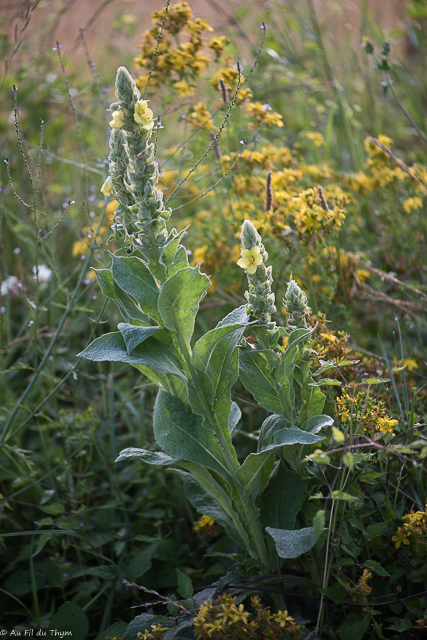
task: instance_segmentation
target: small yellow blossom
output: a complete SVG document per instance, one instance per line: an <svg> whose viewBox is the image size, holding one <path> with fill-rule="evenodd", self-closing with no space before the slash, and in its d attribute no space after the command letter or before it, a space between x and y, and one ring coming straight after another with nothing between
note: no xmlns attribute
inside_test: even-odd
<svg viewBox="0 0 427 640"><path fill-rule="evenodd" d="M403 207L405 211L405 212L409 213L413 210L420 209L422 206L422 202L421 198L417 197L411 197L409 198L403 202Z"/></svg>
<svg viewBox="0 0 427 640"><path fill-rule="evenodd" d="M241 258L237 261L237 265L242 268L247 270L247 272L251 275L255 274L258 266L262 264L263 260L260 250L259 246L255 246L250 249L241 249Z"/></svg>
<svg viewBox="0 0 427 640"><path fill-rule="evenodd" d="M108 176L107 178L100 189L103 194L103 195L108 196L111 194L113 187L112 180L111 176Z"/></svg>
<svg viewBox="0 0 427 640"><path fill-rule="evenodd" d="M148 106L148 100L140 100L135 104L134 111L134 121L141 125L144 130L150 131L154 125L153 112Z"/></svg>
<svg viewBox="0 0 427 640"><path fill-rule="evenodd" d="M402 543L407 546L408 545L410 545L410 541L409 541L408 537L411 533L406 531L401 527L399 527L395 534L391 539L395 544L396 550L397 548L398 550Z"/></svg>
<svg viewBox="0 0 427 640"><path fill-rule="evenodd" d="M109 123L112 128L118 129L122 128L125 122L124 115L120 110L116 110L112 112L112 119Z"/></svg>
<svg viewBox="0 0 427 640"><path fill-rule="evenodd" d="M284 611L279 611L275 614L274 615L274 619L278 622L280 627L282 628L286 626L286 625L290 625L292 626L294 622L294 618L288 615L288 611L286 610Z"/></svg>
<svg viewBox="0 0 427 640"><path fill-rule="evenodd" d="M382 417L378 417L378 425L379 429L382 433L391 432L392 432L394 426L398 425L398 420L392 419L386 416Z"/></svg>
<svg viewBox="0 0 427 640"><path fill-rule="evenodd" d="M179 97L183 98L194 95L194 89L186 82L182 80L175 83L175 89L177 92Z"/></svg>

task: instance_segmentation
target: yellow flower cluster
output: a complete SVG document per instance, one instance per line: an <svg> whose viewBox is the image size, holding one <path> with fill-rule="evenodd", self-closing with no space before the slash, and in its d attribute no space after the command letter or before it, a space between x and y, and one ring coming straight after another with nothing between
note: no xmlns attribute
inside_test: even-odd
<svg viewBox="0 0 427 640"><path fill-rule="evenodd" d="M246 111L250 114L254 121L249 123L248 126L249 130L254 130L254 122L258 123L258 125L263 125L267 127L275 125L282 129L284 125L281 115L272 111L270 105L259 102L250 102L246 104Z"/></svg>
<svg viewBox="0 0 427 640"><path fill-rule="evenodd" d="M309 131L305 131L307 132L302 132L302 136L308 140L312 141L315 147L320 148L325 145L325 141L323 135L319 132Z"/></svg>
<svg viewBox="0 0 427 640"><path fill-rule="evenodd" d="M371 572L364 568L362 576L359 580L357 587L358 594L363 598L365 598L372 592L372 588L367 584L368 581L372 576Z"/></svg>
<svg viewBox="0 0 427 640"><path fill-rule="evenodd" d="M164 633L162 632L169 631L167 627L162 628L160 624L155 625L151 625L151 631L147 630L143 632L138 632L137 637L141 640L162 640Z"/></svg>
<svg viewBox="0 0 427 640"><path fill-rule="evenodd" d="M335 206L325 209L320 202L316 189L312 187L303 191L289 201L289 209L293 215L297 230L300 235L309 237L322 231L324 233L330 233L340 228L346 216L346 209L341 206ZM347 200L343 194L340 203L344 204Z"/></svg>
<svg viewBox="0 0 427 640"><path fill-rule="evenodd" d="M410 512L403 517L403 527L399 527L392 539L397 549L399 548L402 543L407 546L414 542L416 552L424 553L427 549L427 504L425 511Z"/></svg>
<svg viewBox="0 0 427 640"><path fill-rule="evenodd" d="M228 42L226 36L214 37L206 44L202 37L205 32L213 32L212 27L203 19L194 17L192 10L187 2L180 2L169 6L168 12L161 41L159 42L155 66L151 76L152 83L157 85L169 80L173 82L179 97L185 97L193 94L193 87L189 83L204 71L210 62L209 50L214 52L216 60L220 59L224 49ZM136 81L139 87L145 87L152 64L161 27L165 13L165 9L153 13L153 28L143 34L143 39L140 45L141 54L135 58L136 67L146 70Z"/></svg>
<svg viewBox="0 0 427 640"><path fill-rule="evenodd" d="M394 437L393 428L398 424L398 420L393 419L386 415L386 409L383 401L376 402L374 398L367 396L365 392L360 392L352 398L349 394L347 390L337 399L337 413L340 419L343 424L353 421L353 431L359 430L372 438L377 439L390 432Z"/></svg>
<svg viewBox="0 0 427 640"><path fill-rule="evenodd" d="M236 597L231 597L227 595L223 595L216 600L202 605L194 622L197 639L224 640L238 638L245 638L245 640L284 640L297 639L301 637L302 626L295 624L294 618L289 615L287 611L282 611L272 614L268 608L262 606L258 597L252 597L251 601L254 613L246 612L243 604L236 605Z"/></svg>
<svg viewBox="0 0 427 640"><path fill-rule="evenodd" d="M188 117L188 121L192 129L200 128L209 131L213 129L213 122L211 114L208 109L207 105L202 102L198 102L193 108L191 112Z"/></svg>
<svg viewBox="0 0 427 640"><path fill-rule="evenodd" d="M193 532L199 532L205 535L211 535L215 532L216 528L214 519L207 515L203 515L200 519L193 524Z"/></svg>

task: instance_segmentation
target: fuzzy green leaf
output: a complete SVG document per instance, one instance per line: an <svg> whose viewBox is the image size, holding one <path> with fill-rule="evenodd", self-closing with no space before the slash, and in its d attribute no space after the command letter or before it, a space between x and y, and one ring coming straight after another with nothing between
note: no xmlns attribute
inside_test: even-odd
<svg viewBox="0 0 427 640"><path fill-rule="evenodd" d="M169 373L184 378L181 364L178 358L174 353L173 343L163 331L159 331L153 336L147 339L135 348L129 356L124 339L120 332L115 332L106 334L96 339L78 355L93 361L112 361L123 362L151 368L160 373Z"/></svg>
<svg viewBox="0 0 427 640"><path fill-rule="evenodd" d="M275 353L271 350L256 350L248 347L240 349L239 354L239 372L240 378L244 386L252 395L256 401L269 411L276 414L284 415L282 406L279 395L279 387L272 374L272 370L278 365L278 359Z"/></svg>
<svg viewBox="0 0 427 640"><path fill-rule="evenodd" d="M171 456L199 464L207 467L227 478L228 473L222 452L212 430L202 424L202 420L176 398L164 392L160 391L157 397L153 419L155 440L163 450Z"/></svg>
<svg viewBox="0 0 427 640"><path fill-rule="evenodd" d="M289 424L289 421L285 416L273 414L267 418L263 423L260 430L258 442L258 452L262 451L270 445L274 443L274 436L275 432L281 430Z"/></svg>
<svg viewBox="0 0 427 640"><path fill-rule="evenodd" d="M324 521L324 511L319 511L316 515L313 522L313 527L304 528L299 530L289 530L267 527L266 530L272 537L275 543L278 556L285 559L296 558L310 550L317 541L323 531Z"/></svg>
<svg viewBox="0 0 427 640"><path fill-rule="evenodd" d="M274 464L275 454L275 450L269 450L258 453L253 453L249 454L241 466L237 470L236 475L241 483L249 493L250 499L255 500L262 493L268 482Z"/></svg>
<svg viewBox="0 0 427 640"><path fill-rule="evenodd" d="M151 465L166 465L170 466L177 463L178 459L170 456L162 452L155 452L137 448L131 448L123 449L115 461L115 462L119 462L129 458L138 458Z"/></svg>
<svg viewBox="0 0 427 640"><path fill-rule="evenodd" d="M126 322L139 322L144 326L148 326L152 324L152 320L144 313L142 311L135 301L116 284L114 280L110 269L102 269L100 270L95 270L96 276L102 292L104 296L114 301L119 308Z"/></svg>
<svg viewBox="0 0 427 640"><path fill-rule="evenodd" d="M208 277L200 272L198 267L188 267L178 271L173 275L162 285L158 302L158 308L163 320L165 326L172 331L176 331L175 322L178 322L185 340L189 345L194 329L195 318L198 311L200 301L202 300L210 284Z"/></svg>
<svg viewBox="0 0 427 640"><path fill-rule="evenodd" d="M118 328L125 342L128 354L130 355L133 350L140 344L150 337L161 328L157 326L141 327L126 323L119 323Z"/></svg>
<svg viewBox="0 0 427 640"><path fill-rule="evenodd" d="M285 428L275 432L274 437L274 445L277 446L281 445L286 446L292 445L297 443L307 445L313 444L322 440L324 440L324 437L303 431L297 428Z"/></svg>
<svg viewBox="0 0 427 640"><path fill-rule="evenodd" d="M119 286L124 291L136 299L142 309L145 313L160 323L161 319L157 306L159 295L159 288L148 267L143 260L135 256L129 257L118 257L112 254L112 275L114 280Z"/></svg>
<svg viewBox="0 0 427 640"><path fill-rule="evenodd" d="M300 474L294 471L287 469L283 463L280 463L267 488L263 495L261 505L261 519L263 524L270 527L281 529L290 530L294 529L296 517L300 510L303 502L307 494L307 487Z"/></svg>
<svg viewBox="0 0 427 640"><path fill-rule="evenodd" d="M311 433L316 434L325 427L334 425L334 420L330 416L324 415L317 415L310 418L303 423L301 427L302 430Z"/></svg>

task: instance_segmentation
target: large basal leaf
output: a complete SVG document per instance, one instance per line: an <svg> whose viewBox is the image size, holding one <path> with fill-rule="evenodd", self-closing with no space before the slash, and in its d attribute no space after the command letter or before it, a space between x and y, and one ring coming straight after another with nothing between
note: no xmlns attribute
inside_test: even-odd
<svg viewBox="0 0 427 640"><path fill-rule="evenodd" d="M130 447L121 451L115 462L119 462L131 458L138 458L151 465L171 466L178 463L179 459L170 456L162 452L154 452L143 449Z"/></svg>
<svg viewBox="0 0 427 640"><path fill-rule="evenodd" d="M281 430L289 424L289 420L285 417L281 415L274 414L267 417L263 423L260 430L258 442L258 453L270 445L274 443L274 436L275 432Z"/></svg>
<svg viewBox="0 0 427 640"><path fill-rule="evenodd" d="M173 275L162 285L158 302L158 308L163 320L165 326L169 329L174 331L176 330L175 323L179 324L186 343L189 345L194 329L195 318L198 311L200 301L202 300L210 284L208 277L200 272L198 267L188 267L178 271Z"/></svg>
<svg viewBox="0 0 427 640"><path fill-rule="evenodd" d="M133 350L140 344L153 335L161 328L157 326L142 327L126 323L119 323L118 328L125 342L128 354L130 355Z"/></svg>
<svg viewBox="0 0 427 640"><path fill-rule="evenodd" d="M113 361L122 362L149 367L161 373L169 373L184 378L180 362L173 352L173 344L171 340L168 346L167 337L163 331L159 331L153 336L147 339L133 350L129 356L124 339L120 332L115 332L106 334L96 339L78 355L93 361Z"/></svg>
<svg viewBox="0 0 427 640"><path fill-rule="evenodd" d="M267 488L262 497L261 506L261 520L263 525L278 529L293 530L295 525L296 518L307 495L307 487L300 474L294 471L287 469L283 463L280 463Z"/></svg>
<svg viewBox="0 0 427 640"><path fill-rule="evenodd" d="M156 401L153 419L155 440L162 449L171 456L199 464L207 467L219 473L224 477L228 477L228 473L222 452L212 430L202 424L202 419L196 415L176 398L160 390Z"/></svg>
<svg viewBox="0 0 427 640"><path fill-rule="evenodd" d="M118 257L112 254L112 275L114 280L119 286L124 291L135 298L144 312L161 324L161 318L158 309L159 288L148 267L143 260L135 256L131 257Z"/></svg>
<svg viewBox="0 0 427 640"><path fill-rule="evenodd" d="M126 322L136 322L141 323L142 326L148 326L152 324L152 320L145 314L135 302L132 297L123 291L114 281L111 270L107 269L102 269L100 270L95 270L96 276L102 292L104 296L114 301L119 308Z"/></svg>
<svg viewBox="0 0 427 640"><path fill-rule="evenodd" d="M287 559L296 558L309 551L314 545L322 533L324 524L324 511L319 511L314 518L313 527L309 527L297 530L289 530L267 527L266 530L271 536L275 543L277 553L280 558Z"/></svg>
<svg viewBox="0 0 427 640"><path fill-rule="evenodd" d="M237 470L236 475L238 479L245 488L248 493L251 500L255 501L267 485L273 468L275 456L274 450L269 450L258 453L253 453L249 454L241 466Z"/></svg>

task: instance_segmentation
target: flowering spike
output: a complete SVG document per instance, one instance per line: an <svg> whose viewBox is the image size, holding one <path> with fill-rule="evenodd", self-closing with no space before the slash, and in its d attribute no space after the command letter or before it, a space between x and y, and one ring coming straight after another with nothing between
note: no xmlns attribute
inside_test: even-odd
<svg viewBox="0 0 427 640"><path fill-rule="evenodd" d="M243 247L241 250L241 257L237 263L240 267L245 269L248 278L249 290L244 294L248 303L247 308L249 315L253 316L257 318L262 318L265 322L269 322L272 314L276 311L275 303L275 297L271 290L271 286L273 281L272 274L272 267L266 267L265 264L268 259L268 255L262 242L262 238L250 220L245 220L242 225L241 240Z"/></svg>
<svg viewBox="0 0 427 640"><path fill-rule="evenodd" d="M304 291L299 286L296 281L291 279L288 284L287 290L284 298L283 303L289 316L288 321L288 327L292 330L300 328L307 328L307 316L310 311L310 309L307 304L307 297Z"/></svg>

